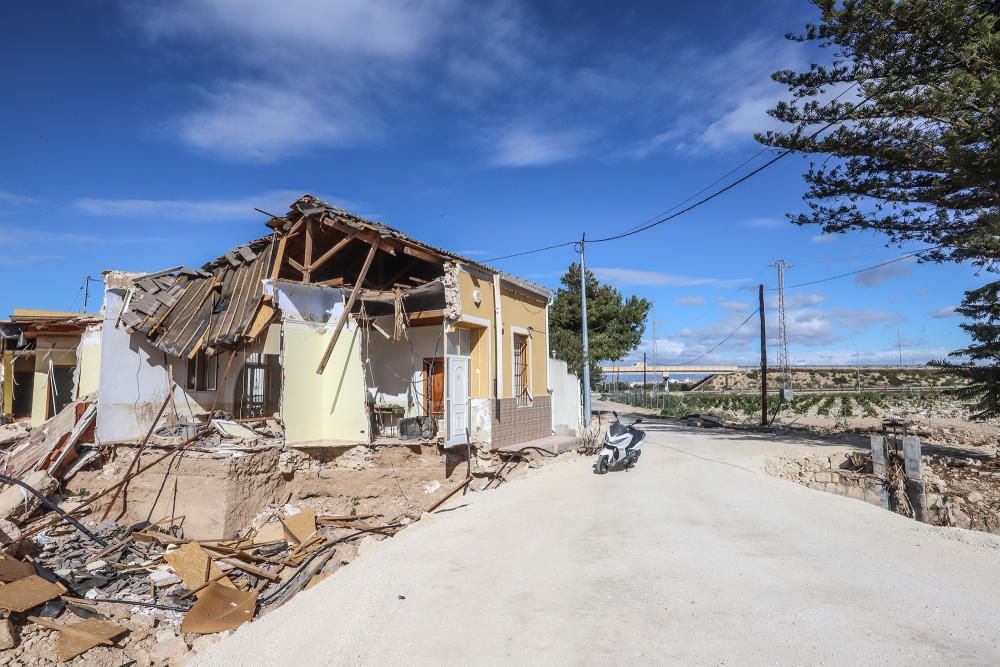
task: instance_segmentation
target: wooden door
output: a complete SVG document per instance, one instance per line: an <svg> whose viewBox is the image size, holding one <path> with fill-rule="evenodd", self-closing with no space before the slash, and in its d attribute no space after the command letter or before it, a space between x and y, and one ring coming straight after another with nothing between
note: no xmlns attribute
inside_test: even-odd
<svg viewBox="0 0 1000 667"><path fill-rule="evenodd" d="M445 371L443 358L429 358L423 360L424 382L424 409L427 416L442 417L444 413L444 383Z"/></svg>

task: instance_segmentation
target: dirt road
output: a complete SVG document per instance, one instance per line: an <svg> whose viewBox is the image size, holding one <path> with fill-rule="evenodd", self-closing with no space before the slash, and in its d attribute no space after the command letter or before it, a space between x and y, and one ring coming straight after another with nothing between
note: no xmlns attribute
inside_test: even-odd
<svg viewBox="0 0 1000 667"><path fill-rule="evenodd" d="M763 460L779 452L819 453L824 444L795 440L776 442L732 432L696 431L652 422L645 454L636 470L594 476L589 459L556 463L493 492L457 498L442 512L388 540L277 611L243 628L196 659L200 665L457 664L898 664L1000 664L1000 538L986 534L924 526L858 501L814 491L763 474Z"/></svg>

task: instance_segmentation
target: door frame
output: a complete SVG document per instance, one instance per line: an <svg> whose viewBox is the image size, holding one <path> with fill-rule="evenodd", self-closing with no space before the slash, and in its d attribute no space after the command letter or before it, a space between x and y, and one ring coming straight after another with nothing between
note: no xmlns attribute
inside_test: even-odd
<svg viewBox="0 0 1000 667"><path fill-rule="evenodd" d="M457 355L445 355L445 416L447 436L446 444L452 446L466 443L465 432L457 433L452 433L452 406L454 402L451 393L453 387L450 381L450 372L451 364L458 362L465 366L465 405L466 427L471 433L471 356Z"/></svg>

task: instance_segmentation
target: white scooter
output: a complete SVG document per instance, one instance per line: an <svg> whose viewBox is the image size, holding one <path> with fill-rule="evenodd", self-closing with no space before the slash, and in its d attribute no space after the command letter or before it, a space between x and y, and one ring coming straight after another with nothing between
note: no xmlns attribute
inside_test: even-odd
<svg viewBox="0 0 1000 667"><path fill-rule="evenodd" d="M635 427L643 421L638 417L632 425L626 426L621 422L617 412L613 412L615 419L610 425L605 437L602 448L598 455L594 468L595 474L606 474L612 466L621 465L627 471L634 467L641 454L641 450L646 434Z"/></svg>

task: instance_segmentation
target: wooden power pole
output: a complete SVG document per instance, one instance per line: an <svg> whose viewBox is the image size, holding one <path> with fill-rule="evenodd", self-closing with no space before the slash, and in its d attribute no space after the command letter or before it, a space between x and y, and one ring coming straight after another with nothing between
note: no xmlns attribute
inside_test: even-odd
<svg viewBox="0 0 1000 667"><path fill-rule="evenodd" d="M760 342L761 354L761 425L765 427L768 423L768 404L767 381L766 329L765 318L764 285L760 283L759 291Z"/></svg>

